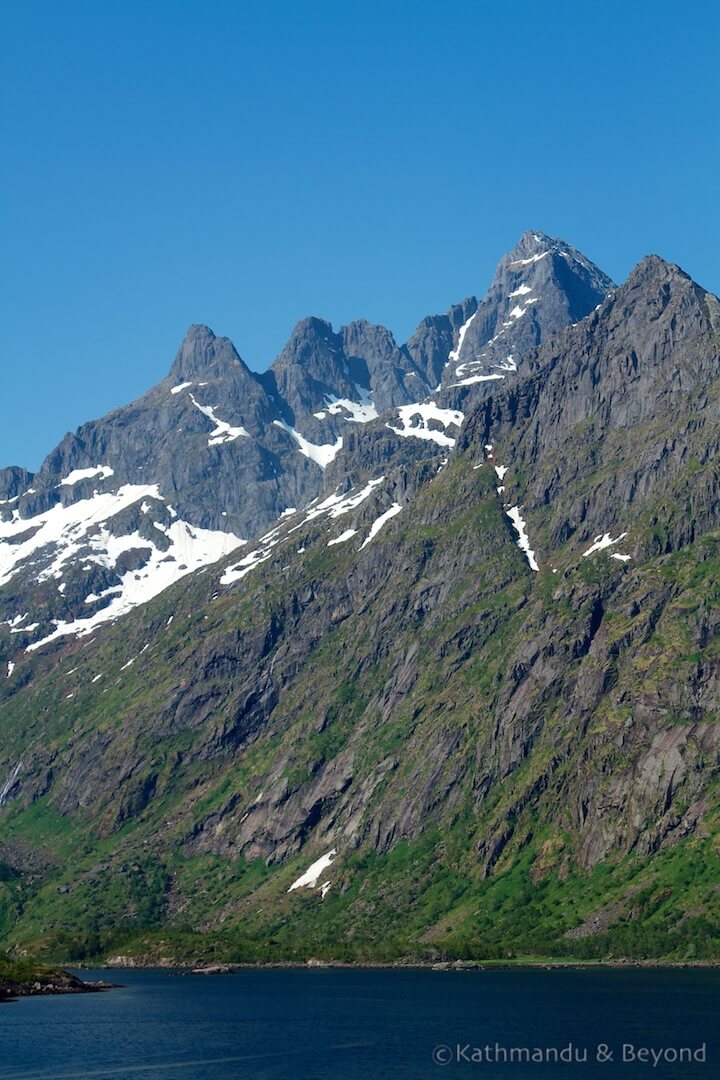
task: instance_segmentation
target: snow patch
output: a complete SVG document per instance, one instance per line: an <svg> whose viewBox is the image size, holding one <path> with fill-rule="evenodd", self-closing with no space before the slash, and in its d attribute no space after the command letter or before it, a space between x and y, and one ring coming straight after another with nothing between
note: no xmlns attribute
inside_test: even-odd
<svg viewBox="0 0 720 1080"><path fill-rule="evenodd" d="M233 584L238 581L242 580L248 573L258 565L271 557L272 552L269 550L265 551L253 551L237 564L226 569L220 579L220 584L225 585Z"/></svg>
<svg viewBox="0 0 720 1080"><path fill-rule="evenodd" d="M395 502L391 507L377 518L371 526L369 534L361 546L359 550L363 550L374 538L388 521L402 510L402 506Z"/></svg>
<svg viewBox="0 0 720 1080"><path fill-rule="evenodd" d="M509 293L509 298L513 298L519 296L526 295L532 291L531 287L523 283L518 288L513 291Z"/></svg>
<svg viewBox="0 0 720 1080"><path fill-rule="evenodd" d="M358 492L343 496L335 494L329 496L315 507L309 510L303 524L306 524L327 512L328 516L333 519L340 517L354 509L367 499L375 488L385 480L384 475L370 481Z"/></svg>
<svg viewBox="0 0 720 1080"><path fill-rule="evenodd" d="M334 539L328 541L327 545L328 547L343 543L349 540L354 536L357 535L357 530L353 529L346 529L341 535Z"/></svg>
<svg viewBox="0 0 720 1080"><path fill-rule="evenodd" d="M203 529L177 519L164 531L170 545L167 550L160 550L137 532L115 537L105 526L106 515L97 528L88 536L85 532L57 554L52 565L65 561L82 545L93 550L89 560L93 564L113 570L123 552L139 548L149 550L150 554L145 564L120 576L120 582L89 602L112 595L110 604L86 617L68 622L55 619L55 629L44 638L28 646L26 651L33 651L58 638L69 635L86 636L104 623L115 620L135 607L147 602L178 580L202 566L218 561L246 541L232 534ZM144 489L140 489L140 495L135 491L133 501L137 501Z"/></svg>
<svg viewBox="0 0 720 1080"><path fill-rule="evenodd" d="M539 571L539 567L536 561L534 552L530 547L529 538L527 532L526 523L522 517L518 506L515 506L506 512L518 534L517 545L525 554L530 567L534 571Z"/></svg>
<svg viewBox="0 0 720 1080"><path fill-rule="evenodd" d="M115 594L119 591L122 591L122 586L120 585L110 587L99 594L89 593L83 602L87 604L92 604L100 600L109 595Z"/></svg>
<svg viewBox="0 0 720 1080"><path fill-rule="evenodd" d="M512 266L520 266L533 264L541 260L550 254L549 250L542 253L534 255L526 259L522 259L513 261L508 265Z"/></svg>
<svg viewBox="0 0 720 1080"><path fill-rule="evenodd" d="M288 433L298 443L298 451L304 456L313 461L323 469L332 462L343 445L343 439L341 435L334 444L317 445L312 443L294 429L282 421L274 419L273 424Z"/></svg>
<svg viewBox="0 0 720 1080"><path fill-rule="evenodd" d="M59 486L71 486L84 479L99 476L106 478L114 475L114 470L108 466L99 465L94 467L83 469L76 469L70 472L68 476L59 481Z"/></svg>
<svg viewBox="0 0 720 1080"><path fill-rule="evenodd" d="M296 889L308 887L315 888L324 870L331 865L337 853L337 849L333 849L315 861L302 876L289 886L288 893Z"/></svg>
<svg viewBox="0 0 720 1080"><path fill-rule="evenodd" d="M413 437L434 442L441 446L454 447L456 439L443 432L428 426L430 421L435 421L441 424L445 429L452 425L460 428L464 419L464 414L460 411L440 408L433 401L400 406L397 410L398 418L402 426L398 428L389 423L385 425L396 434L403 437Z"/></svg>
<svg viewBox="0 0 720 1080"><path fill-rule="evenodd" d="M478 314L479 307L473 314L460 328L456 348L449 353L447 363L457 363L461 352L466 334L468 329Z"/></svg>
<svg viewBox="0 0 720 1080"><path fill-rule="evenodd" d="M469 376L449 385L450 388L472 385L478 383L490 381L500 380L504 379L504 375L500 373L494 373L490 374L485 374Z"/></svg>
<svg viewBox="0 0 720 1080"><path fill-rule="evenodd" d="M18 614L12 617L12 619L1 622L0 625L5 625L11 627L11 628L17 626L27 618L28 618L28 612L23 614Z"/></svg>
<svg viewBox="0 0 720 1080"><path fill-rule="evenodd" d="M617 538L612 539L607 531L605 534L596 536L593 544L583 553L583 557L587 557L597 551L605 549L618 543L627 536L627 532L622 532Z"/></svg>
<svg viewBox="0 0 720 1080"><path fill-rule="evenodd" d="M183 382L171 388L170 392L172 395L176 395L185 389L193 385L193 381L186 381L188 382Z"/></svg>
<svg viewBox="0 0 720 1080"><path fill-rule="evenodd" d="M246 429L242 426L234 427L216 417L214 410L217 406L205 406L200 404L191 393L190 398L195 407L212 421L216 426L210 433L208 440L208 446L220 445L231 442L240 437L250 437Z"/></svg>
<svg viewBox="0 0 720 1080"><path fill-rule="evenodd" d="M61 577L63 566L82 551L97 546L97 526L102 524L143 497L161 499L157 485L122 485L116 493L105 492L76 502L69 506L57 504L35 517L0 523L0 586L8 582L21 568L23 564L35 558L41 550L51 544L55 549L55 555L50 564L37 574L38 581ZM15 537L34 528L33 534L21 543L2 544L3 539ZM142 547L149 543L143 540Z"/></svg>
<svg viewBox="0 0 720 1080"><path fill-rule="evenodd" d="M344 495L332 494L319 503L314 498L307 506L302 520L283 533L284 527L281 516L280 523L258 540L258 547L237 563L226 568L220 579L220 585L230 585L242 580L247 574L257 566L271 558L275 547L291 538L294 533L316 519L325 516L331 519L336 519L353 510L370 496L374 488L384 481L384 475L370 481L359 491ZM341 537L327 544L338 543L351 538L344 533ZM306 550L304 545L297 549L297 554L301 554Z"/></svg>
<svg viewBox="0 0 720 1080"><path fill-rule="evenodd" d="M378 412L370 396L370 391L356 385L356 391L358 395L359 401L331 396L325 396L327 411L330 415L343 415L344 412L350 414L344 417L348 422L367 423L378 417ZM324 414L313 414L324 419Z"/></svg>

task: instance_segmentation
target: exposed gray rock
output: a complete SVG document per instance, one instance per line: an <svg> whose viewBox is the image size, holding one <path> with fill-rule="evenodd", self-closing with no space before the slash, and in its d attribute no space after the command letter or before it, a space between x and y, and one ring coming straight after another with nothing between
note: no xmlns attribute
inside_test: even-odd
<svg viewBox="0 0 720 1080"><path fill-rule="evenodd" d="M514 249L501 259L489 291L472 314L472 321L466 320L461 342L459 330L454 334L452 359L442 371L443 400L462 408L489 391L495 381L508 378L521 367L528 352L562 328L582 320L607 298L613 287L612 281L578 251L564 242L535 231L527 231Z"/></svg>
<svg viewBox="0 0 720 1080"><path fill-rule="evenodd" d="M459 428L430 417L420 422L420 436L403 435L396 408L431 399L445 406L471 403L473 392L486 393L492 382L456 389L446 387L468 360L470 344L497 332L509 304L507 293L522 279L537 285L539 313L518 318L506 334L521 349L583 312L608 282L589 262L562 242L527 233L516 249L502 260L492 288L481 304L471 296L444 315L425 318L406 345L398 346L389 330L360 319L335 332L329 323L315 317L300 321L271 369L260 376L249 371L231 342L202 325L192 325L179 348L168 377L136 401L70 433L45 460L36 476L15 468L1 473L0 519L24 521L2 543L20 553L40 526L39 516L52 511L61 535L49 529L48 543L21 556L8 583L0 588L0 623L6 621L7 650L24 647L106 611L110 616L119 593L127 592L131 573L141 579L161 557L180 574L189 569L169 538L176 527L233 534L228 543L262 534L285 510L396 469L435 459L434 471L441 468ZM472 317L455 362L447 358ZM198 560L211 561L213 546L209 541ZM122 491L131 491L131 505L123 503ZM119 539L119 555L106 553ZM426 436L442 433L439 445ZM23 624L12 623L25 613Z"/></svg>
<svg viewBox="0 0 720 1080"><path fill-rule="evenodd" d="M23 468L15 466L0 469L0 503L17 500L27 489L31 485L34 474Z"/></svg>
<svg viewBox="0 0 720 1080"><path fill-rule="evenodd" d="M460 329L478 310L478 300L472 295L460 304L454 305L447 314L429 316L423 319L415 332L408 340L405 347L416 368L423 375L429 394L437 390L446 371L449 355L455 345Z"/></svg>

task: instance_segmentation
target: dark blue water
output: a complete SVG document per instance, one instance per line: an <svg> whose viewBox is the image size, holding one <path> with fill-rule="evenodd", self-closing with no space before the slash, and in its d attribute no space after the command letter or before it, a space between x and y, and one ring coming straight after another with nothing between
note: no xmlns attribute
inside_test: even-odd
<svg viewBox="0 0 720 1080"><path fill-rule="evenodd" d="M409 1078L480 1077L555 1080L559 1077L616 1077L711 1078L720 1076L720 971L627 970L453 972L326 970L251 970L223 976L181 976L160 971L105 972L97 976L124 982L123 988L92 995L24 999L0 1007L0 1076L5 1080L27 1080L102 1077L161 1080L215 1080L234 1077L256 1080L314 1080L318 1078ZM658 1064L622 1061L623 1044L666 1051ZM524 1062L487 1060L486 1044L493 1059L514 1048L540 1049L547 1060ZM707 1062L667 1062L681 1048L696 1049L706 1042ZM572 1044L573 1063L552 1062L552 1048L559 1052ZM613 1060L597 1061L598 1044L605 1044ZM471 1060L478 1048L484 1060Z"/></svg>

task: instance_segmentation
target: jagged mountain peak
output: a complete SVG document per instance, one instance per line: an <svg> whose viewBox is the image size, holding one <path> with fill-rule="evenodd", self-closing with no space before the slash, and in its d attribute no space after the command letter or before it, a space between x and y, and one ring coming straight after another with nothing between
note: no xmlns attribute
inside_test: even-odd
<svg viewBox="0 0 720 1080"><path fill-rule="evenodd" d="M216 336L210 328L203 324L192 324L186 333L170 370L169 377L177 382L185 381L207 373L214 366L242 368L250 374L229 338Z"/></svg>
<svg viewBox="0 0 720 1080"><path fill-rule="evenodd" d="M520 238L515 247L500 260L488 293L459 326L454 325L453 344L443 370L441 383L447 402L459 407L469 395L484 394L489 383L506 378L518 369L524 355L553 333L584 318L607 297L614 287L612 280L581 253L564 241L535 230L527 230Z"/></svg>
<svg viewBox="0 0 720 1080"><path fill-rule="evenodd" d="M561 238L551 236L538 230L526 230L521 236L515 246L499 261L497 273L506 265L514 267L533 264L551 255L562 258L575 260L583 266L590 267L603 279L611 284L611 279L601 271L579 250Z"/></svg>
<svg viewBox="0 0 720 1080"><path fill-rule="evenodd" d="M204 324L192 324L185 335L168 377L135 402L77 430L48 456L37 478L6 477L8 505L0 507L0 519L8 521L8 540L36 528L38 539L21 552L18 544L8 557L31 592L37 569L35 548L49 536L45 558L51 578L61 553L70 552L73 574L63 579L51 610L38 593L43 619L38 638L57 625L75 625L85 612L82 567L102 564L103 575L89 593L118 601L128 568L111 555L119 545L142 541L148 580L168 528L208 530L197 560L222 549L225 541L254 536L291 506L301 506L350 476L364 480L367 470L415 460L452 448L464 414L459 406L436 396L450 353L461 353L462 339L479 329L498 340L498 349L516 348L517 353L570 322L570 305L561 302L568 292L556 280L570 259L558 253L548 289L534 291L552 261L541 256L563 242L528 231L513 251L528 261L518 271L506 265L482 303L471 295L444 314L427 318L406 345L398 345L389 329L361 317L336 331L330 322L314 315L300 320L273 366L260 376L249 371L231 341ZM96 536L78 517L101 512L109 537L95 554ZM497 328L501 319L511 323L527 322L531 332L513 342ZM515 361L502 355L503 372L515 371ZM451 373L459 383L464 355ZM63 535L48 535L56 518ZM541 315L530 314L530 305L540 304ZM27 611L36 603L28 591Z"/></svg>
<svg viewBox="0 0 720 1080"><path fill-rule="evenodd" d="M338 337L335 333L330 322L315 316L308 316L298 321L293 328L289 339L282 351L273 364L273 369L289 363L298 363L302 364L312 360L318 348L328 353L335 353L339 351Z"/></svg>
<svg viewBox="0 0 720 1080"><path fill-rule="evenodd" d="M316 414L330 401L337 399L357 400L356 386L351 374L341 335L335 332L330 322L311 315L301 320L295 326L287 343L269 370L268 377L282 404L282 410L296 427L303 425L303 434L309 432L311 439L321 437Z"/></svg>
<svg viewBox="0 0 720 1080"><path fill-rule="evenodd" d="M358 384L369 388L371 379L374 383L383 375L383 369L397 361L398 347L392 332L382 324L375 324L362 317L340 328L340 334L351 369Z"/></svg>
<svg viewBox="0 0 720 1080"><path fill-rule="evenodd" d="M377 338L381 337L394 347L396 346L394 335L388 328L381 324L374 323L365 318L358 318L341 327L340 333L346 345L361 336L372 335Z"/></svg>
<svg viewBox="0 0 720 1080"><path fill-rule="evenodd" d="M191 341L208 339L213 341L216 336L213 330L207 324L195 323L190 325L185 335L184 340Z"/></svg>
<svg viewBox="0 0 720 1080"><path fill-rule="evenodd" d="M628 277L626 285L631 286L644 283L653 284L660 281L681 280L688 282L692 280L688 274L677 265L667 261L655 254L649 254L642 259L632 270Z"/></svg>
<svg viewBox="0 0 720 1080"><path fill-rule="evenodd" d="M513 388L495 383L492 399L467 418L459 443L459 450L493 444L530 479L520 493L504 480L508 499L522 500L530 514L557 502L550 535L558 543L580 527L586 535L598 534L614 521L629 521L633 503L662 488L674 466L677 445L692 446L698 462L707 463L717 448L714 411L707 408L709 393L717 379L720 303L677 266L654 255L645 257L593 316L566 330L530 354L529 362ZM622 431L631 433L634 453L622 462L614 460L612 479L602 472L590 499L587 490L566 502L558 493L570 491L584 473L590 473L604 453L607 441ZM716 523L717 501L715 476L707 473L708 491L693 490L695 520ZM692 534L680 517L674 524L673 546L680 546ZM536 467L543 454L551 461L550 448L556 449L547 473ZM518 414L527 419L518 425Z"/></svg>
<svg viewBox="0 0 720 1080"><path fill-rule="evenodd" d="M529 229L523 232L516 244L506 256L510 259L516 259L526 257L549 250L563 242L552 237L539 230Z"/></svg>

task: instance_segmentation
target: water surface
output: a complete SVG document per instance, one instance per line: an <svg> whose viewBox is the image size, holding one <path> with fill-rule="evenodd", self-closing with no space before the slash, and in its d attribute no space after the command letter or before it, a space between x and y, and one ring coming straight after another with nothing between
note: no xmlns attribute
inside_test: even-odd
<svg viewBox="0 0 720 1080"><path fill-rule="evenodd" d="M101 994L23 999L0 1007L0 1076L5 1080L34 1080L102 1077L161 1080L215 1080L238 1077L253 1080L298 1080L473 1077L555 1080L559 1077L658 1077L687 1080L720 1076L720 970L563 970L436 972L425 970L272 970L243 970L232 975L186 976L164 971L99 972L97 977L122 982L124 987ZM465 1060L488 1045L494 1058L496 1042L504 1051L572 1048L576 1056L587 1052L588 1062ZM670 1056L681 1048L694 1048L707 1043L707 1062L622 1062L622 1046L665 1048ZM598 1061L598 1044L605 1044L612 1060Z"/></svg>

